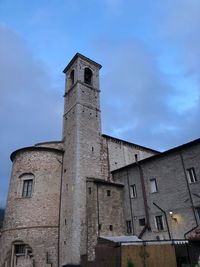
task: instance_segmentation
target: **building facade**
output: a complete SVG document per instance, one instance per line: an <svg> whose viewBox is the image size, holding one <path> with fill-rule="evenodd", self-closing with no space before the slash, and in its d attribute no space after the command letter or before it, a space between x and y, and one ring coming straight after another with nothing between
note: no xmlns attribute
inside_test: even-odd
<svg viewBox="0 0 200 267"><path fill-rule="evenodd" d="M124 183L124 197L123 201L125 214L124 214L127 225L127 233L134 234L145 240L158 240L181 239L186 238L194 234L193 230L198 229L200 222L200 139L191 142L169 150L151 157L121 168L112 172L114 181L120 183Z"/></svg>
<svg viewBox="0 0 200 267"><path fill-rule="evenodd" d="M83 258L94 262L97 238L101 236L137 235L145 239L155 239L184 238L185 233L199 224L199 190L198 183L200 175L199 162L200 155L199 140L183 147L163 153L106 135L101 134L101 125L99 73L101 65L80 54L76 54L64 70L66 81L64 99L63 132L62 140L37 144L33 146L20 149L12 153L11 158L13 164L3 229L0 236L0 267L43 267L82 266ZM151 193L150 189L156 191Z"/></svg>

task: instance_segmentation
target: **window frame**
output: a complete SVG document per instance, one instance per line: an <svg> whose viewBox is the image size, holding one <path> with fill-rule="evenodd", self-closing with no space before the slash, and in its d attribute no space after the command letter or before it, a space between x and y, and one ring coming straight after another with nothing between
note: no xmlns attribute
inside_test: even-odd
<svg viewBox="0 0 200 267"><path fill-rule="evenodd" d="M15 255L18 256L25 256L26 252L26 245L24 243L21 243L13 245L15 246Z"/></svg>
<svg viewBox="0 0 200 267"><path fill-rule="evenodd" d="M197 215L197 219L199 222L200 225L200 206L198 207L196 207L195 210Z"/></svg>
<svg viewBox="0 0 200 267"><path fill-rule="evenodd" d="M109 189L106 190L106 195L109 197L111 197L111 190Z"/></svg>
<svg viewBox="0 0 200 267"><path fill-rule="evenodd" d="M136 184L132 184L131 186L130 184L130 198L132 198L132 199L137 197L137 193Z"/></svg>
<svg viewBox="0 0 200 267"><path fill-rule="evenodd" d="M140 218L139 221L139 226L145 226L146 225L146 221L145 216L144 218ZM143 222L145 223L142 223Z"/></svg>
<svg viewBox="0 0 200 267"><path fill-rule="evenodd" d="M187 171L187 175L188 181L190 184L195 183L198 181L197 178L195 170L195 168L193 167L189 168L187 168L186 171Z"/></svg>
<svg viewBox="0 0 200 267"><path fill-rule="evenodd" d="M22 193L22 197L24 198L28 198L32 197L33 189L33 179L24 179L23 182Z"/></svg>
<svg viewBox="0 0 200 267"><path fill-rule="evenodd" d="M157 193L158 191L158 186L156 178L151 178L150 181L150 189L151 193ZM154 186L155 190L153 189L152 184Z"/></svg>
<svg viewBox="0 0 200 267"><path fill-rule="evenodd" d="M155 217L155 221L156 229L159 231L164 231L165 229L164 220L163 219L163 215L156 215Z"/></svg>

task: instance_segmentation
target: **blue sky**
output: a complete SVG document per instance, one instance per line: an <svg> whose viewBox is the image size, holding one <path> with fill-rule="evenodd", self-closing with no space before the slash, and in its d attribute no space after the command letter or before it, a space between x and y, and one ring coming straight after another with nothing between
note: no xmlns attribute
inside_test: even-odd
<svg viewBox="0 0 200 267"><path fill-rule="evenodd" d="M104 133L160 150L164 150L200 137L200 125L198 120L200 113L200 29L200 0L157 0L153 1L143 0L72 0L38 0L33 1L21 0L0 0L0 119L1 127L0 150L0 206L5 204L11 168L9 156L12 151L25 146L29 146L41 141L61 139L64 81L63 69L76 52L81 53L103 65L101 72L101 90L102 128Z"/></svg>

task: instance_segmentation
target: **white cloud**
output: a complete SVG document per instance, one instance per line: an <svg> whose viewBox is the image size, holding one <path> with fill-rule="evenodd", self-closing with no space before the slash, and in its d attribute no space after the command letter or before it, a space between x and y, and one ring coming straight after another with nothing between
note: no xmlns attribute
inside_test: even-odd
<svg viewBox="0 0 200 267"><path fill-rule="evenodd" d="M180 110L180 106L177 107L176 103L184 97L185 90L180 90L180 87L172 86L168 79L170 77L161 71L155 57L144 43L134 40L123 43L114 47L108 43L98 48L103 51L106 68L102 83L102 88L103 126L104 132L115 135L116 133L120 137L144 145L159 149L165 149L199 137L200 127L198 123L196 123L199 112L199 100L196 95L195 100L192 105L187 105L187 109Z"/></svg>
<svg viewBox="0 0 200 267"><path fill-rule="evenodd" d="M30 146L37 142L55 138L60 140L62 111L62 101L61 92L59 93L58 88L53 87L53 82L46 70L46 66L34 59L25 42L18 34L4 25L0 25L0 34L1 38L0 47L0 106L0 119L1 129L0 150L5 152L0 155L1 168L0 170L1 184L0 188L5 190L0 195L0 203L5 197L9 176L8 168L9 164L9 154L14 150L26 146Z"/></svg>

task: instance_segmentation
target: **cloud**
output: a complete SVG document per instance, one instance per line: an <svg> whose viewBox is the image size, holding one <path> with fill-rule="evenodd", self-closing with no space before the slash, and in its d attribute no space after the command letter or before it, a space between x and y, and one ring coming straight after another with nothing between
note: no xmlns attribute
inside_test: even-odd
<svg viewBox="0 0 200 267"><path fill-rule="evenodd" d="M155 55L151 51L145 43L137 40L132 40L119 44L114 47L108 43L99 48L103 52L106 68L102 82L102 92L103 128L105 132L120 138L124 138L133 142L159 149L165 149L172 147L199 137L200 127L197 121L199 114L199 95L193 103L180 112L180 107L177 106L177 101L184 97L185 92L171 82L171 77L160 70L158 62ZM196 89L191 88L191 91Z"/></svg>
<svg viewBox="0 0 200 267"><path fill-rule="evenodd" d="M0 170L0 180L1 186L0 203L4 202L6 194L9 177L9 154L14 150L26 146L30 146L37 142L45 141L55 139L60 139L62 111L62 101L61 92L53 85L53 81L48 73L48 69L42 62L38 62L32 55L27 46L26 42L15 32L5 25L0 24L0 34L1 38L0 47L0 107L0 117L1 129L0 150L4 152L0 156L1 167Z"/></svg>

